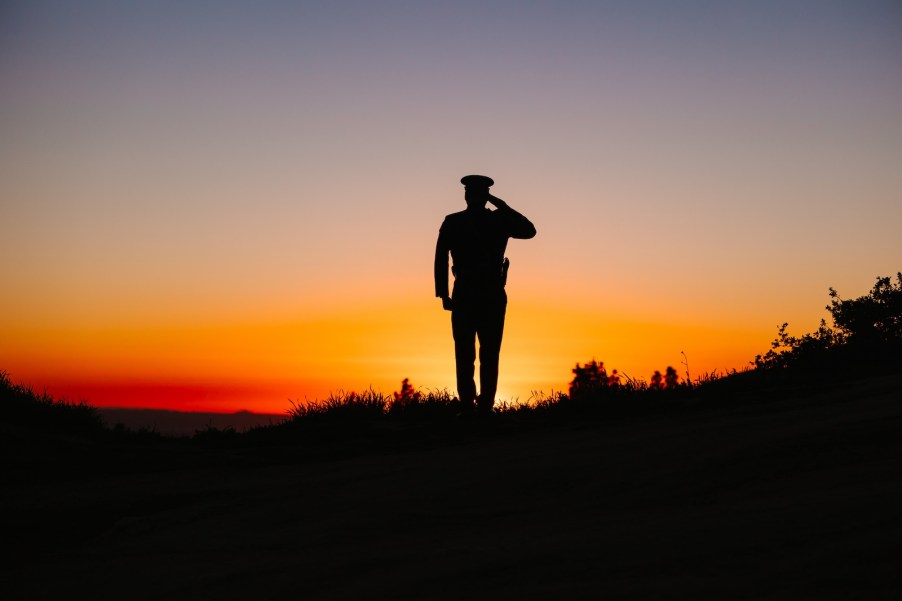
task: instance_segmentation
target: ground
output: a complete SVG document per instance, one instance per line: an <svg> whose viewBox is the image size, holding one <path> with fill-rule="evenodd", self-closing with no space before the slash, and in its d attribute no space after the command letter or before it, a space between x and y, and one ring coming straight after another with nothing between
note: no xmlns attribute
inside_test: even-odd
<svg viewBox="0 0 902 601"><path fill-rule="evenodd" d="M498 434L466 433L450 443L305 461L280 460L187 465L112 474L16 481L3 495L4 546L15 554L3 571L4 599L54 599L72 596L95 599L557 599L610 597L620 599L891 599L902 595L902 437L902 395L895 377L848 384L819 394L734 405L716 402L669 412L525 428L507 427Z"/></svg>

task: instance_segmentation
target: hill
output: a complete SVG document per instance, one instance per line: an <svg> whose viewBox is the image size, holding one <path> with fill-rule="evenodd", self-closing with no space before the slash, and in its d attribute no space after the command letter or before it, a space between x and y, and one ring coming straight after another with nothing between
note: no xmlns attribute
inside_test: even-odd
<svg viewBox="0 0 902 601"><path fill-rule="evenodd" d="M3 496L2 520L7 546L17 550L2 579L13 598L53 598L82 593L96 598L500 599L594 598L795 599L895 598L900 590L902 519L897 507L902 496L902 383L894 376L831 385L816 391L739 403L709 402L672 411L513 428L457 422L442 442L424 446L315 458L285 457L285 447L226 449L231 461L180 461L194 453L179 449L165 467L139 463L134 470L16 482Z"/></svg>

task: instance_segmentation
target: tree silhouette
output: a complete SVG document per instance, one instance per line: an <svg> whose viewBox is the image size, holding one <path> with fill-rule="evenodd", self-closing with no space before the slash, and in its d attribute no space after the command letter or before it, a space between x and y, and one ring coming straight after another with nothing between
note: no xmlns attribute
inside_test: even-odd
<svg viewBox="0 0 902 601"><path fill-rule="evenodd" d="M578 362L572 371L574 377L569 386L569 393L571 398L590 395L598 393L609 387L609 378L603 362L598 362L594 359L582 366Z"/></svg>
<svg viewBox="0 0 902 601"><path fill-rule="evenodd" d="M902 272L898 272L895 285L889 277L878 277L876 283L870 293L855 299L843 300L832 287L828 290L832 301L826 308L831 314L835 326L849 342L869 345L902 344Z"/></svg>
<svg viewBox="0 0 902 601"><path fill-rule="evenodd" d="M655 370L650 380L649 389L653 391L660 391L664 389L664 378L659 370Z"/></svg>
<svg viewBox="0 0 902 601"><path fill-rule="evenodd" d="M853 299L842 299L834 288L829 288L830 303L826 308L832 319L832 327L823 318L815 332L796 337L787 333L788 322L781 325L769 351L763 355L756 356L753 363L757 369L770 370L791 367L799 367L811 370L866 368L870 370L896 366L902 358L902 272L898 272L895 284L890 277L879 277L869 294Z"/></svg>
<svg viewBox="0 0 902 601"><path fill-rule="evenodd" d="M418 401L420 397L420 393L416 391L412 384L410 382L408 378L404 378L401 383L401 390L393 392L393 397L395 402L403 405Z"/></svg>
<svg viewBox="0 0 902 601"><path fill-rule="evenodd" d="M675 368L668 366L664 377L664 386L666 390L671 391L676 390L679 385L679 377Z"/></svg>

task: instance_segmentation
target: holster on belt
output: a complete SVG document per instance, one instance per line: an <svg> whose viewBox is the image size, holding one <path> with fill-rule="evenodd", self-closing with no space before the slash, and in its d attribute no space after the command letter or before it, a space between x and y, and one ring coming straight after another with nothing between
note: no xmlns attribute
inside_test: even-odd
<svg viewBox="0 0 902 601"><path fill-rule="evenodd" d="M452 266L451 270L456 280L463 282L467 282L487 284L494 283L500 283L501 287L506 286L508 272L510 265L510 260L505 257L500 266L500 270L498 267L486 266L470 267Z"/></svg>

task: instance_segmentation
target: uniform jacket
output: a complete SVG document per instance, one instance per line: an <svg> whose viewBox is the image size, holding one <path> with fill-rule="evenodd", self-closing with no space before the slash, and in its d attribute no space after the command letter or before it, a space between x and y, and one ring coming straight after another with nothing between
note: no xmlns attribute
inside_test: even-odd
<svg viewBox="0 0 902 601"><path fill-rule="evenodd" d="M436 297L449 297L448 275L449 253L453 261L453 269L457 278L473 275L496 273L500 276L502 263L507 243L509 238L528 239L534 237L536 233L535 226L525 217L505 204L494 210L483 208L466 210L446 216L441 226L436 247L434 271Z"/></svg>

